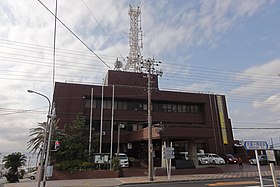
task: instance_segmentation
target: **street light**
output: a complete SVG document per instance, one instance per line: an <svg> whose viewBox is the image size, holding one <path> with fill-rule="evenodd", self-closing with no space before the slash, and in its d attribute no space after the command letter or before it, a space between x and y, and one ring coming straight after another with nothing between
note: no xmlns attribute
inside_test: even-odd
<svg viewBox="0 0 280 187"><path fill-rule="evenodd" d="M38 183L38 187L40 187L41 179L42 181L42 176L44 176L46 171L44 171L44 175L43 174L43 165L44 157L46 153L47 134L47 133L49 126L49 120L51 105L51 103L48 97L47 96L35 91L31 90L27 90L29 94L30 93L33 93L41 96L47 99L49 105L48 110L47 120L45 132L44 137L43 145L43 149L41 154L40 165L40 170ZM45 158L45 165L47 160ZM45 183L42 185L45 186Z"/></svg>

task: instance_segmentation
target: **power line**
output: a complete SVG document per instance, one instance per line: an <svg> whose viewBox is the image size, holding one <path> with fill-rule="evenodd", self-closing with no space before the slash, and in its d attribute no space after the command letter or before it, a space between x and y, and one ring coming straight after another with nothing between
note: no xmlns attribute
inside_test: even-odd
<svg viewBox="0 0 280 187"><path fill-rule="evenodd" d="M116 50L122 58L125 62L125 59L121 54L120 52L113 43L111 37L106 33L101 24L98 20L94 15L93 13L84 1L85 0L82 0L83 3L86 7L90 13L91 15L95 20L96 21L103 32L109 40L112 45Z"/></svg>
<svg viewBox="0 0 280 187"><path fill-rule="evenodd" d="M106 66L110 69L111 69L109 65L98 56L93 50L78 37L71 29L67 26L57 17L55 15L48 7L39 0L38 0L41 5L43 5L44 8L48 10L48 12L50 12L64 27L77 39L91 52Z"/></svg>

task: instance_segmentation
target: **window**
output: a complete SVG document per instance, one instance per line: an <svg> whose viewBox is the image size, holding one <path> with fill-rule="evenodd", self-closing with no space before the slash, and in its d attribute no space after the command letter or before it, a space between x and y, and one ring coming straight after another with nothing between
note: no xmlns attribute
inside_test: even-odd
<svg viewBox="0 0 280 187"><path fill-rule="evenodd" d="M99 99L94 99L93 106L93 108L101 108L101 100ZM87 100L89 104L89 109L90 107L90 100Z"/></svg>
<svg viewBox="0 0 280 187"><path fill-rule="evenodd" d="M178 112L182 112L182 105L179 105L177 106Z"/></svg>
<svg viewBox="0 0 280 187"><path fill-rule="evenodd" d="M178 105L174 104L172 106L172 112L177 112L177 106Z"/></svg>
<svg viewBox="0 0 280 187"><path fill-rule="evenodd" d="M112 104L111 100L104 100L103 103L104 101L103 106L103 108L106 109L111 109L111 102Z"/></svg>
<svg viewBox="0 0 280 187"><path fill-rule="evenodd" d="M143 110L147 111L147 104L145 104L147 103L143 104Z"/></svg>

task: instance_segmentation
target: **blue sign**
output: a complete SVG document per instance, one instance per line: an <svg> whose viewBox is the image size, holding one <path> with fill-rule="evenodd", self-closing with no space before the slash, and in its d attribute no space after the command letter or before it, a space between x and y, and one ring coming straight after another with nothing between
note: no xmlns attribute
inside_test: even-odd
<svg viewBox="0 0 280 187"><path fill-rule="evenodd" d="M248 150L264 150L268 149L268 145L267 142L263 141L245 141L244 144L245 149Z"/></svg>

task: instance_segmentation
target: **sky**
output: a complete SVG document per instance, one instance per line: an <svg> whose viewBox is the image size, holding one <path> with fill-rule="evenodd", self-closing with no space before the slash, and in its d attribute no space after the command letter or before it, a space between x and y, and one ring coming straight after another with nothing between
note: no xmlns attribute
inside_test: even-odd
<svg viewBox="0 0 280 187"><path fill-rule="evenodd" d="M52 100L54 81L87 84L100 84L105 76L109 68L114 69L114 63L117 58L125 64L125 60L129 53L129 5L135 6L139 5L141 9L141 25L143 33L143 45L142 54L144 58L154 58L161 61L163 76L159 78L159 85L161 90L169 90L200 93L222 94L226 96L228 113L232 123L234 139L266 141L280 149L280 52L280 10L280 1L274 0L184 0L146 0L142 1L124 0L58 0L58 17L63 23L57 22L55 62L53 61L54 29L54 17L46 8L53 12L55 11L55 1L51 0L14 0L0 0L0 151L1 155L17 152L26 153L27 142L29 138L29 129L37 126L39 122L45 122L48 109L48 101L39 95L28 93L28 89L42 93Z"/></svg>

